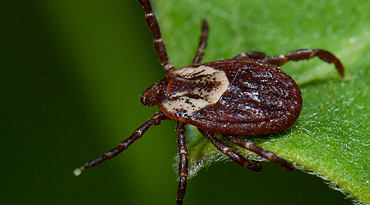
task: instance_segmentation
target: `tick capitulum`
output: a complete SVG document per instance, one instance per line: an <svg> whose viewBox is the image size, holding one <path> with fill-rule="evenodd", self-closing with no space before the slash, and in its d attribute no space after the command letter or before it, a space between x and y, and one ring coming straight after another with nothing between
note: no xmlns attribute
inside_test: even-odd
<svg viewBox="0 0 370 205"><path fill-rule="evenodd" d="M289 127L298 119L302 106L302 99L300 90L294 80L278 67L290 61L308 60L317 56L324 61L334 64L340 75L344 77L344 69L339 60L330 52L320 49L303 49L290 52L284 55L270 56L261 52L248 52L242 53L229 60L223 60L205 63L201 63L207 43L209 27L207 21L203 20L202 25L199 46L191 65L177 69L169 63L165 47L156 18L152 11L150 0L139 0L145 11L145 18L153 35L155 48L161 62L167 74L162 80L146 89L141 97L142 104L146 106L158 106L159 111L134 131L132 135L120 143L117 147L94 159L74 171L75 175L79 176L82 170L92 167L116 156L138 139L153 125L158 125L164 120L177 120L176 130L180 161L179 162L179 174L180 180L177 193L177 204L181 205L185 196L188 173L188 154L185 137L185 124L195 125L203 135L220 151L242 167L255 171L262 171L259 162L251 161L236 152L226 143L215 137L214 133L220 133L229 141L258 155L278 164L288 170L294 170L293 164L279 157L274 153L256 145L252 142L242 139L239 135L267 134L281 131Z"/></svg>

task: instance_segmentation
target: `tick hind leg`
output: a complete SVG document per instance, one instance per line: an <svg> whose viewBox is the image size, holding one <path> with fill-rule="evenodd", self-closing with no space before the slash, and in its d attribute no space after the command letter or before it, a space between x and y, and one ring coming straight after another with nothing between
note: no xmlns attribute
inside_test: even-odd
<svg viewBox="0 0 370 205"><path fill-rule="evenodd" d="M256 145L252 142L250 141L244 140L238 136L232 135L225 135L223 136L231 142L239 146L255 153L258 154L258 155L278 164L288 170L294 170L294 165L291 163L279 157L274 153L270 151Z"/></svg>
<svg viewBox="0 0 370 205"><path fill-rule="evenodd" d="M160 111L154 115L147 121L140 126L139 128L134 131L132 135L125 140L120 143L117 147L105 153L101 156L94 159L84 165L80 168L75 169L74 173L76 176L80 175L82 171L88 168L93 167L103 162L116 156L126 149L133 143L138 139L142 137L147 130L152 126L154 125L158 125L163 121L161 120L169 119Z"/></svg>
<svg viewBox="0 0 370 205"><path fill-rule="evenodd" d="M266 53L254 51L249 51L251 52L247 52L236 55L238 56L233 57L233 59L237 59L252 60L259 60L261 61L268 57L269 57Z"/></svg>
<svg viewBox="0 0 370 205"><path fill-rule="evenodd" d="M231 147L224 142L215 137L213 133L206 131L207 130L198 129L206 139L210 140L216 148L231 159L238 164L243 167L257 172L262 170L262 168L259 162L251 161L239 154L233 151Z"/></svg>
<svg viewBox="0 0 370 205"><path fill-rule="evenodd" d="M298 50L290 52L284 55L268 56L267 54L260 52L250 52L242 53L234 57L233 59L248 59L257 60L278 66L281 66L290 61L294 61L305 60L311 59L317 56L318 57L322 60L332 64L335 64L335 66L337 70L341 76L342 78L344 75L344 68L341 63L339 59L331 53L325 50L319 49L300 49L302 50Z"/></svg>
<svg viewBox="0 0 370 205"><path fill-rule="evenodd" d="M202 34L201 34L199 42L198 49L194 58L192 62L192 64L196 64L200 63L204 55L206 46L207 46L208 37L209 29L207 21L204 18L202 21Z"/></svg>

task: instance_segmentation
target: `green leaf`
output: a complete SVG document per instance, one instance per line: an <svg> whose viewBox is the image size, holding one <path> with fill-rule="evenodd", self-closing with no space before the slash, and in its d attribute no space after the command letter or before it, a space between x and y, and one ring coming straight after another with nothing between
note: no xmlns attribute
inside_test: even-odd
<svg viewBox="0 0 370 205"><path fill-rule="evenodd" d="M251 51L262 51L272 55L282 54L302 48L322 48L335 54L342 62L346 68L345 78L341 79L333 66L317 59L286 64L281 68L292 76L300 86L304 102L302 112L296 123L285 131L268 135L256 136L246 136L246 138L294 163L298 169L330 181L330 187L341 191L363 203L370 203L370 97L370 51L370 3L366 1L335 1L331 2L321 1L271 1L267 2L247 0L243 1L237 0L199 0L175 1L156 0L155 10L161 29L171 63L178 68L190 64L198 45L201 19L207 18L210 28L208 45L203 62L228 59L242 52ZM194 175L201 169L208 166L213 162L227 159L213 145L198 133L194 127L188 127L188 142L190 174ZM256 157L253 153L234 147L240 152L248 156Z"/></svg>

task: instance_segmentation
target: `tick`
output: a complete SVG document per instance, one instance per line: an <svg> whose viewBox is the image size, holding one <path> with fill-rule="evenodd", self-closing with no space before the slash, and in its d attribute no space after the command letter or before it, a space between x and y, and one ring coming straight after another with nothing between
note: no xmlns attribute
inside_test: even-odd
<svg viewBox="0 0 370 205"><path fill-rule="evenodd" d="M239 137L239 135L250 135L274 133L284 130L292 125L298 119L302 106L301 92L294 80L278 67L290 61L296 61L310 59L317 56L324 61L334 64L340 75L344 77L344 69L338 58L329 52L321 49L305 49L293 51L284 55L270 56L261 52L247 52L237 55L232 59L201 63L207 43L209 29L207 21L202 20L201 33L198 49L191 65L176 70L173 64L169 64L166 50L156 18L152 11L150 0L139 0L145 11L145 18L153 35L155 49L167 75L163 79L147 88L141 96L141 103L146 106L158 106L159 111L134 131L132 135L120 143L117 147L94 159L74 171L75 176L81 175L81 171L99 164L114 157L126 149L139 138L153 125L158 125L164 120L173 120L177 121L176 129L179 154L179 175L180 179L177 192L177 205L183 204L187 184L188 170L188 152L185 137L185 125L190 124L196 126L206 139L210 140L217 149L242 167L255 171L261 171L261 166L258 162L250 160L237 153L226 143L215 137L214 133L222 134L227 140L258 155L278 164L288 170L294 170L294 164L279 157L274 153L256 145L252 142Z"/></svg>

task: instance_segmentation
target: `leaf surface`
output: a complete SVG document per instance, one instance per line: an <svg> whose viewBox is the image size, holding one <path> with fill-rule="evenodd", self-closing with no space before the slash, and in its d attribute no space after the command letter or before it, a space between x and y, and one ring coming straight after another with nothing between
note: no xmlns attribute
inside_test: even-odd
<svg viewBox="0 0 370 205"><path fill-rule="evenodd" d="M156 0L154 6L169 56L170 62L179 68L190 64L197 48L200 34L200 23L203 18L207 19L210 27L208 46L203 62L228 59L242 52L251 51L261 51L271 55L284 54L291 51L304 48L322 48L335 54L346 68L345 78L341 79L333 66L318 59L313 59L309 61L291 62L281 68L295 79L301 89L304 102L301 115L293 126L279 133L257 136L245 136L246 139L254 141L257 145L261 146L294 163L298 169L314 174L330 182L330 186L348 194L364 204L370 203L370 97L370 2L357 0L349 2L343 1L328 2L324 1L272 1L267 4L261 1L215 0L200 0L172 1ZM201 136L194 127L188 127L189 166L191 175L195 175L198 171L214 162L227 159L212 144ZM247 156L256 157L253 153L235 147L235 149Z"/></svg>

